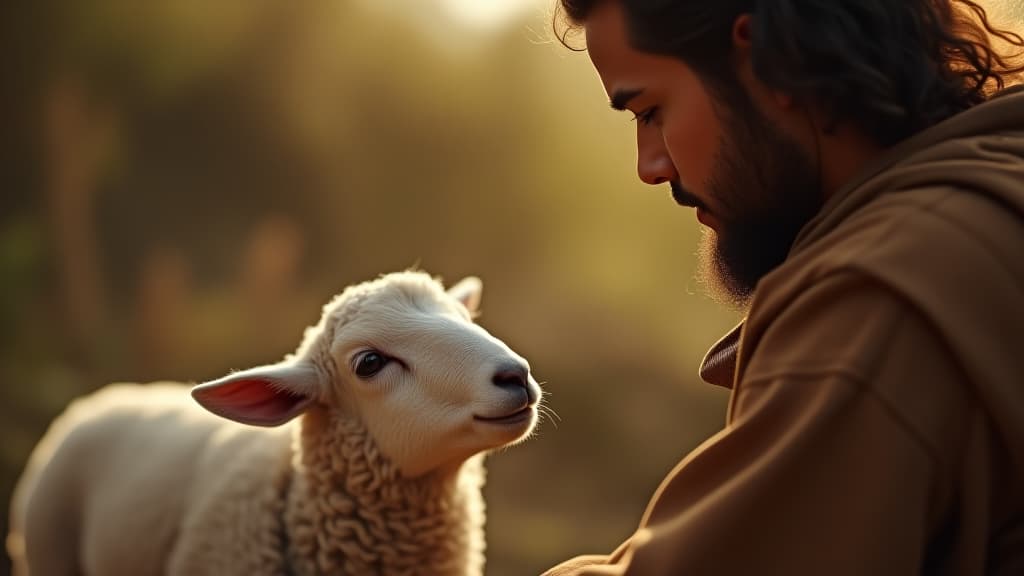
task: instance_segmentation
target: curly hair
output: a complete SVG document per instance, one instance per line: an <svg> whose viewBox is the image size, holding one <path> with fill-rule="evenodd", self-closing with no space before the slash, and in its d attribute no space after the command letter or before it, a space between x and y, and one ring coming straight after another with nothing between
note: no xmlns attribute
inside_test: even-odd
<svg viewBox="0 0 1024 576"><path fill-rule="evenodd" d="M993 26L983 7L968 0L562 0L552 22L557 38L574 51L568 36L580 31L591 11L603 1L621 2L631 44L636 50L680 58L714 89L727 92L738 88L733 75L731 30L736 17L745 13L753 14L752 51L753 70L760 81L803 102L819 106L826 115L829 130L846 121L858 125L879 144L888 146L988 99L994 93L1019 80L1024 69L1024 40L1019 34ZM998 50L993 43L1005 43L1006 52Z"/></svg>

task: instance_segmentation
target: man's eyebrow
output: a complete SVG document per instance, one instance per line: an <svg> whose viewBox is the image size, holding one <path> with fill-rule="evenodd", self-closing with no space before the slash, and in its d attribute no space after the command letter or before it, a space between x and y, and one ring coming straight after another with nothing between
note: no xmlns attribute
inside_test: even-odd
<svg viewBox="0 0 1024 576"><path fill-rule="evenodd" d="M620 90L615 91L611 97L610 106L615 110L625 110L629 102L634 98L640 95L644 91L640 89Z"/></svg>

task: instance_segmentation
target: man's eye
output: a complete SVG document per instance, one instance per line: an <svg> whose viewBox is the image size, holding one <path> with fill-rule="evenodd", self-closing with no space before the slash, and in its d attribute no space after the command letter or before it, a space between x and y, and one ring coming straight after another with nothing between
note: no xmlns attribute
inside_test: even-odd
<svg viewBox="0 0 1024 576"><path fill-rule="evenodd" d="M658 111L658 107L652 107L638 113L634 114L633 121L639 121L643 125L649 125L653 122Z"/></svg>
<svg viewBox="0 0 1024 576"><path fill-rule="evenodd" d="M364 379L371 378L381 371L391 360L379 352L371 350L363 353L356 358L355 371L356 375Z"/></svg>

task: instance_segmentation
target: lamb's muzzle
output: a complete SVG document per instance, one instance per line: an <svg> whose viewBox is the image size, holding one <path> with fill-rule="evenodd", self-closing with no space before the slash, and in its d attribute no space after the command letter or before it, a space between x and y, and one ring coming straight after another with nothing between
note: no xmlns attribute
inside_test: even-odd
<svg viewBox="0 0 1024 576"><path fill-rule="evenodd" d="M492 424L499 424L509 426L526 423L532 424L536 414L536 407L541 395L540 388L529 372L528 366L518 363L510 363L500 367L492 379L492 383L506 393L506 397L492 409L488 410L483 414L475 414L473 419Z"/></svg>

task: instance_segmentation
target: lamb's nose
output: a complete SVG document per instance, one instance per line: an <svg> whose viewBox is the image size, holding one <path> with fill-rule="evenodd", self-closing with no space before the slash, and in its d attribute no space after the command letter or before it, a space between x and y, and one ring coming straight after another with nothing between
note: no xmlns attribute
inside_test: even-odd
<svg viewBox="0 0 1024 576"><path fill-rule="evenodd" d="M524 366L518 363L509 363L499 367L491 381L496 385L503 388L510 388L517 387L526 388L529 375L528 369Z"/></svg>

